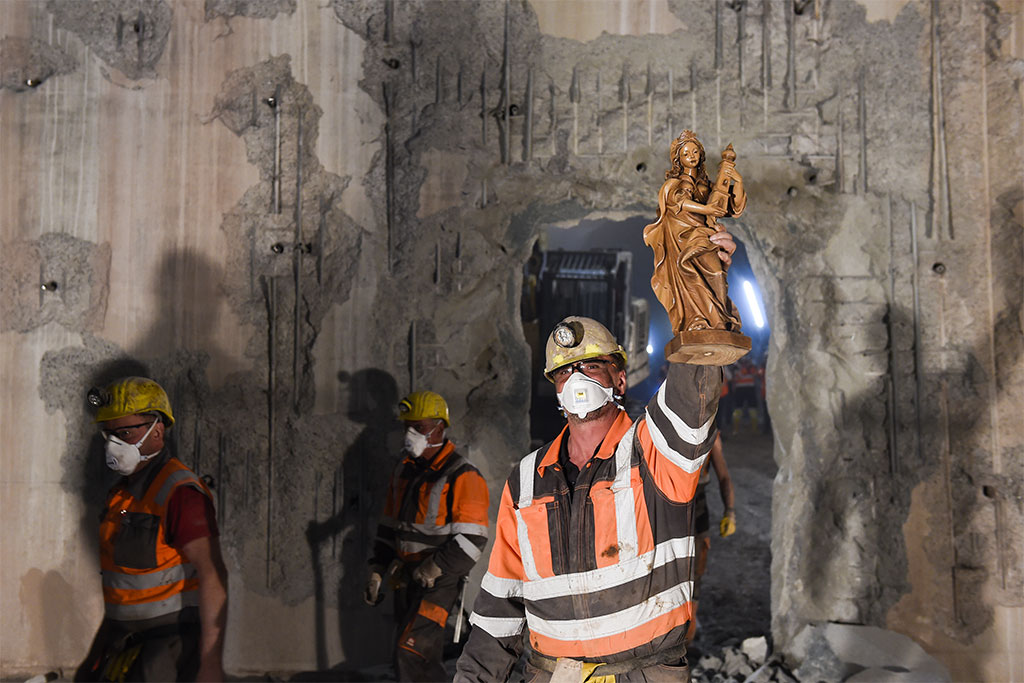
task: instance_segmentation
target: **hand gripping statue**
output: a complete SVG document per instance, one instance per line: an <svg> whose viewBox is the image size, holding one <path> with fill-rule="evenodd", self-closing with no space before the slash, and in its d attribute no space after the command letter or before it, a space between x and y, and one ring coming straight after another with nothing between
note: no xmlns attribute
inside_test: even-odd
<svg viewBox="0 0 1024 683"><path fill-rule="evenodd" d="M705 365L729 365L747 353L751 347L751 340L740 333L741 323L738 312L727 294L726 268L719 257L720 247L709 238L718 231L717 218L741 215L746 205L746 195L742 179L735 167L735 154L730 143L723 152L717 180L712 187L706 172L704 149L692 131L684 130L670 147L671 166L659 193L658 219L644 229L644 242L654 250L655 264L651 287L667 312L675 335L665 347L665 358L671 362Z"/></svg>

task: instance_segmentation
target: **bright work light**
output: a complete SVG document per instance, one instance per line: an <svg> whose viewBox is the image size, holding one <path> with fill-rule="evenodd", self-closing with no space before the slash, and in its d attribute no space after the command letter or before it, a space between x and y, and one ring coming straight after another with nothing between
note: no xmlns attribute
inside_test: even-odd
<svg viewBox="0 0 1024 683"><path fill-rule="evenodd" d="M743 287L748 303L754 317L754 323L757 328L763 328L765 323L764 317L756 297L753 286L749 280L743 280Z"/></svg>

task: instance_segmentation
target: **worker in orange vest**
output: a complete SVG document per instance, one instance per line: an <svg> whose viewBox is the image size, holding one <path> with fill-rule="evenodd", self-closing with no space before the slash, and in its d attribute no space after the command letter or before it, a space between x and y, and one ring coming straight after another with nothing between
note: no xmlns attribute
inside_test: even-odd
<svg viewBox="0 0 1024 683"><path fill-rule="evenodd" d="M227 610L227 572L222 557L211 492L203 481L165 448L174 419L166 392L156 381L140 377L128 377L89 392L89 403L98 408L95 419L104 437L107 466L122 475L109 492L100 527L100 549L105 615L86 659L75 674L75 681L224 681L222 656Z"/></svg>
<svg viewBox="0 0 1024 683"><path fill-rule="evenodd" d="M487 540L489 496L487 485L477 468L456 452L455 444L444 435L451 423L447 402L432 390L409 393L399 404L400 418L406 425L404 453L392 476L370 564L370 574L364 592L364 600L374 606L382 600L385 577L395 590L395 616L399 623L394 655L395 672L399 681L441 681L448 677L442 662L445 626L454 608L461 614L462 605L457 603L467 575L480 557Z"/></svg>
<svg viewBox="0 0 1024 683"><path fill-rule="evenodd" d="M757 394L758 376L756 368L748 356L744 356L739 361L732 380L734 433L739 433L742 419L745 413L749 413L752 427L756 433L757 424L758 398Z"/></svg>
<svg viewBox="0 0 1024 683"><path fill-rule="evenodd" d="M687 681L689 673L684 636L693 613L694 499L701 469L716 438L715 418L722 375L719 367L670 363L667 378L635 423L620 405L626 390L626 352L608 330L596 320L571 315L554 327L546 343L544 374L552 383L568 424L554 440L524 457L506 480L499 506L495 540L470 622L475 626L457 664L456 683L507 681L527 642L526 678L532 682L563 681L586 683ZM711 235L726 266L736 245L727 231Z"/></svg>

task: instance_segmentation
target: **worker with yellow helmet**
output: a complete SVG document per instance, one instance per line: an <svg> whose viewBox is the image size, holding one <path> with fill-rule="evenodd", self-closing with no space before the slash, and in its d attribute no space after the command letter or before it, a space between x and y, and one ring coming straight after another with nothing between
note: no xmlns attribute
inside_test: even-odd
<svg viewBox="0 0 1024 683"><path fill-rule="evenodd" d="M88 401L96 409L95 420L103 437L107 467L122 475L109 491L100 526L100 549L105 615L86 659L76 672L75 680L150 681L224 680L222 653L227 609L226 570L221 553L211 492L203 481L166 449L168 432L175 422L167 394L157 382L144 377L125 377L88 393Z"/></svg>
<svg viewBox="0 0 1024 683"><path fill-rule="evenodd" d="M456 604L467 575L480 556L487 539L489 495L486 482L478 470L456 451L454 443L445 436L451 422L448 404L437 392L416 390L399 402L399 418L406 426L403 455L392 476L374 548L363 599L372 606L381 602L385 575L395 590L395 615L399 625L394 660L398 681L440 681L448 678L442 663L445 625ZM458 603L456 617L461 618L462 605Z"/></svg>
<svg viewBox="0 0 1024 683"><path fill-rule="evenodd" d="M685 638L692 612L693 502L702 467L716 437L714 425L721 380L720 367L671 363L666 381L634 422L620 404L626 389L626 352L600 321L572 315L556 325L546 342L544 375L552 382L568 423L555 439L523 458L506 481L499 506L494 545L470 622L475 626L457 664L456 683L506 681L523 651L524 630L529 641L525 678L537 682L688 681ZM727 231L711 235L726 266L736 245Z"/></svg>

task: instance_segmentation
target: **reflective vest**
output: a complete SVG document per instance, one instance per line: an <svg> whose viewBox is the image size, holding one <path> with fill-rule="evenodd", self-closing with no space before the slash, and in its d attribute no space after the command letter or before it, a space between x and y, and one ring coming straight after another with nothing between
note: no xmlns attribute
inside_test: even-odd
<svg viewBox="0 0 1024 683"><path fill-rule="evenodd" d="M740 366L734 375L733 384L735 388L748 387L754 387L757 379L756 369L751 366Z"/></svg>
<svg viewBox="0 0 1024 683"><path fill-rule="evenodd" d="M594 457L582 468L571 496L557 459L567 428L550 444L526 456L513 471L504 488L490 562L470 621L487 637L498 639L503 647L488 647L470 638L459 668L474 671L480 680L501 675L512 662L488 661L517 648L522 629L528 628L531 648L545 656L611 662L654 654L681 644L691 615L694 495L702 465L714 441L714 417L719 393L720 369L695 366L672 366L668 379L649 404L645 415L632 424L624 411L618 415Z"/></svg>
<svg viewBox="0 0 1024 683"><path fill-rule="evenodd" d="M468 559L468 565L458 557L450 558L454 563L453 569L458 573L465 565L466 572L480 556L487 537L489 496L486 482L476 468L455 451L455 444L448 440L440 451L426 464L410 456L405 457L396 467L390 483L384 512L378 532L377 543L391 548L400 559L408 563L424 557L450 541L454 541Z"/></svg>
<svg viewBox="0 0 1024 683"><path fill-rule="evenodd" d="M195 569L180 551L166 541L165 515L172 493L180 486L193 486L212 499L210 491L196 475L177 459L166 456L164 463L155 462L151 466L160 466L147 486L144 480L133 485L122 480L110 493L100 527L100 555L106 616L115 620L134 621L175 613L186 607L198 605L198 580ZM143 488L137 484L145 485L144 493L132 492L131 488Z"/></svg>

